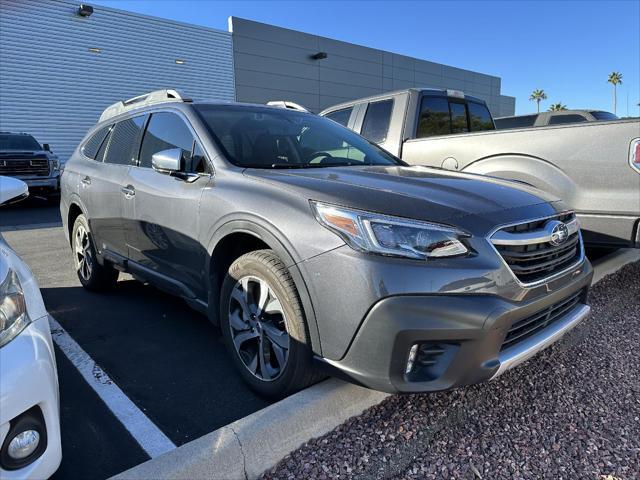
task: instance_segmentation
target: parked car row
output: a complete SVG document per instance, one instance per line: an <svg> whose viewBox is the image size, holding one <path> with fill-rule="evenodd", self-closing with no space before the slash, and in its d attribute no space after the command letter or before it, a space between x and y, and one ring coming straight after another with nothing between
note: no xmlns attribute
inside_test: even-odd
<svg viewBox="0 0 640 480"><path fill-rule="evenodd" d="M492 380L551 345L588 316L587 293L594 273L584 251L581 223L592 243L640 246L640 143L637 120L588 123L577 126L498 131L485 102L456 91L410 89L337 105L317 116L286 100L269 106L215 102L194 102L174 90L158 90L108 107L75 150L60 176L60 165L47 147L26 134L0 133L0 180L0 204L26 197L28 189L61 190L60 211L79 280L86 289L99 292L114 288L121 271L181 298L221 328L226 345L240 375L258 393L275 398L290 394L329 374L371 388L389 392L431 392ZM61 458L57 375L46 310L32 274L0 237L0 467L2 478L45 478L56 470ZM606 156L606 173L597 170Z"/></svg>
<svg viewBox="0 0 640 480"><path fill-rule="evenodd" d="M420 165L508 179L533 186L563 199L577 214L587 243L594 245L640 248L640 119L617 120L554 125L496 130L490 113L482 100L449 90L408 89L336 105L320 113L347 126L412 165ZM558 117L554 112L539 116L546 119Z"/></svg>

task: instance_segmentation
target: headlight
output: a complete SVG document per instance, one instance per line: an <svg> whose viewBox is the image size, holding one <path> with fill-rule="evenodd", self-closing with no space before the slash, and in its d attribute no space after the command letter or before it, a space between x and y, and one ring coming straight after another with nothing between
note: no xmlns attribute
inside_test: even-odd
<svg viewBox="0 0 640 480"><path fill-rule="evenodd" d="M30 320L28 316L23 292L19 281L17 275L14 271L10 270L7 275L0 285L0 347L4 346L14 338L29 324Z"/></svg>
<svg viewBox="0 0 640 480"><path fill-rule="evenodd" d="M312 207L318 221L324 226L342 237L348 245L357 250L374 253L418 259L422 259L438 257L449 257L465 254L469 251L459 239L470 235L448 226L355 210L311 201Z"/></svg>
<svg viewBox="0 0 640 480"><path fill-rule="evenodd" d="M59 170L60 168L60 163L58 158L53 158L52 160L52 164L53 170Z"/></svg>

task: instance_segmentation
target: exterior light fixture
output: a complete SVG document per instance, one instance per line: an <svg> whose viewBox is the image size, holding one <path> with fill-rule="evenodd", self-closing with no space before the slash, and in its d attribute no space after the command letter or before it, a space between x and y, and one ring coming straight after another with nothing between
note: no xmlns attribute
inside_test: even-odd
<svg viewBox="0 0 640 480"><path fill-rule="evenodd" d="M91 5L81 4L78 8L77 13L79 16L84 17L89 17L93 14L94 10L92 6Z"/></svg>
<svg viewBox="0 0 640 480"><path fill-rule="evenodd" d="M325 52L319 52L312 55L311 54L311 59L316 60L326 59L328 56L329 55Z"/></svg>
<svg viewBox="0 0 640 480"><path fill-rule="evenodd" d="M185 64L185 61L181 59L175 59L175 63L179 65L181 65Z"/></svg>
<svg viewBox="0 0 640 480"><path fill-rule="evenodd" d="M89 52L96 53L101 53L101 49L99 48L91 47L87 50L89 50Z"/></svg>

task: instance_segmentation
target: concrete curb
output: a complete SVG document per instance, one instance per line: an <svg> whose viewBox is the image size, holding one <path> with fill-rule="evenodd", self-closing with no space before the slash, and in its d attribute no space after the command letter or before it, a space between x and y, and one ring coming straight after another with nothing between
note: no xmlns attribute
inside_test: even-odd
<svg viewBox="0 0 640 480"><path fill-rule="evenodd" d="M593 263L594 271L595 269L593 281L594 284L610 274L614 273L625 265L636 261L640 261L640 249L623 249L614 252L604 257Z"/></svg>
<svg viewBox="0 0 640 480"><path fill-rule="evenodd" d="M330 431L348 419L379 403L390 395L353 385L334 379L329 379L169 452L113 477L118 480L147 480L151 478L162 480L203 479L223 480L256 478L274 466L287 455L311 439L319 437ZM594 262L594 283L629 263L640 261L640 250L629 249L616 252Z"/></svg>
<svg viewBox="0 0 640 480"><path fill-rule="evenodd" d="M262 473L272 467L285 456L309 440L327 433L348 419L361 413L366 409L381 402L388 394L374 391L333 379L329 379L285 399L156 458L113 477L119 480L178 479L251 479L259 477Z"/></svg>

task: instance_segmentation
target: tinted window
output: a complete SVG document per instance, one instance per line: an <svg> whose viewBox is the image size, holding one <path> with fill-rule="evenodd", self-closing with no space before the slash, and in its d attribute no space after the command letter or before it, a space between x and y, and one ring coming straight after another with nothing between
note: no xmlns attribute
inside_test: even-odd
<svg viewBox="0 0 640 480"><path fill-rule="evenodd" d="M109 132L110 126L106 126L108 127L104 127L93 134L85 144L82 149L82 153L87 157L92 159L96 159L98 151L103 143Z"/></svg>
<svg viewBox="0 0 640 480"><path fill-rule="evenodd" d="M565 124L585 122L586 118L584 116L576 114L568 114L566 115L558 115L552 116L549 120L548 124L551 125Z"/></svg>
<svg viewBox="0 0 640 480"><path fill-rule="evenodd" d="M494 130L494 125L489 110L485 105L473 102L468 102L468 108L470 124L470 131L477 131Z"/></svg>
<svg viewBox="0 0 640 480"><path fill-rule="evenodd" d="M460 133L469 131L467 120L466 108L465 104L461 103L450 103L451 121L451 133Z"/></svg>
<svg viewBox="0 0 640 480"><path fill-rule="evenodd" d="M535 126L534 125L537 118L537 115L525 115L521 116L507 117L495 119L495 124L497 129L523 128Z"/></svg>
<svg viewBox="0 0 640 480"><path fill-rule="evenodd" d="M346 127L348 126L348 122L353 109L353 107L348 108L331 112L324 116Z"/></svg>
<svg viewBox="0 0 640 480"><path fill-rule="evenodd" d="M209 166L206 159L205 153L200 144L196 142L191 157L191 165L188 171L196 173L209 173Z"/></svg>
<svg viewBox="0 0 640 480"><path fill-rule="evenodd" d="M166 112L152 114L143 139L140 155L139 166L152 168L152 155L160 151L178 148L182 150L184 165L188 169L194 139L192 134L184 121L177 114Z"/></svg>
<svg viewBox="0 0 640 480"><path fill-rule="evenodd" d="M434 97L423 97L421 104L417 133L417 138L421 138L439 135L445 135L450 133L450 118L448 101L446 98Z"/></svg>
<svg viewBox="0 0 640 480"><path fill-rule="evenodd" d="M387 134L391 120L391 113L393 109L393 100L385 100L381 102L370 103L368 107L362 123L362 130L359 134L374 143L383 143L387 138Z"/></svg>
<svg viewBox="0 0 640 480"><path fill-rule="evenodd" d="M108 128L107 126L108 131L106 139L103 141L95 157L95 161L102 162L104 159L105 153L111 137L111 133L113 130L113 126L109 126Z"/></svg>
<svg viewBox="0 0 640 480"><path fill-rule="evenodd" d="M392 99L369 104L365 115L361 131L362 136L375 143L382 143L386 140L391 118L393 103Z"/></svg>
<svg viewBox="0 0 640 480"><path fill-rule="evenodd" d="M38 142L30 135L18 134L0 134L0 150L11 150L34 151L42 150L42 148Z"/></svg>
<svg viewBox="0 0 640 480"><path fill-rule="evenodd" d="M121 121L115 124L111 133L107 150L104 160L105 163L125 165L132 165L135 161L137 154L141 132L146 118L145 116L140 116Z"/></svg>
<svg viewBox="0 0 640 480"><path fill-rule="evenodd" d="M211 135L228 160L236 165L249 168L317 168L331 166L366 165L395 165L403 163L350 130L323 117L291 110L229 105L197 105L193 107L199 112Z"/></svg>
<svg viewBox="0 0 640 480"><path fill-rule="evenodd" d="M592 111L591 114L598 120L606 121L607 120L617 120L620 118L615 115L609 112L603 111Z"/></svg>

